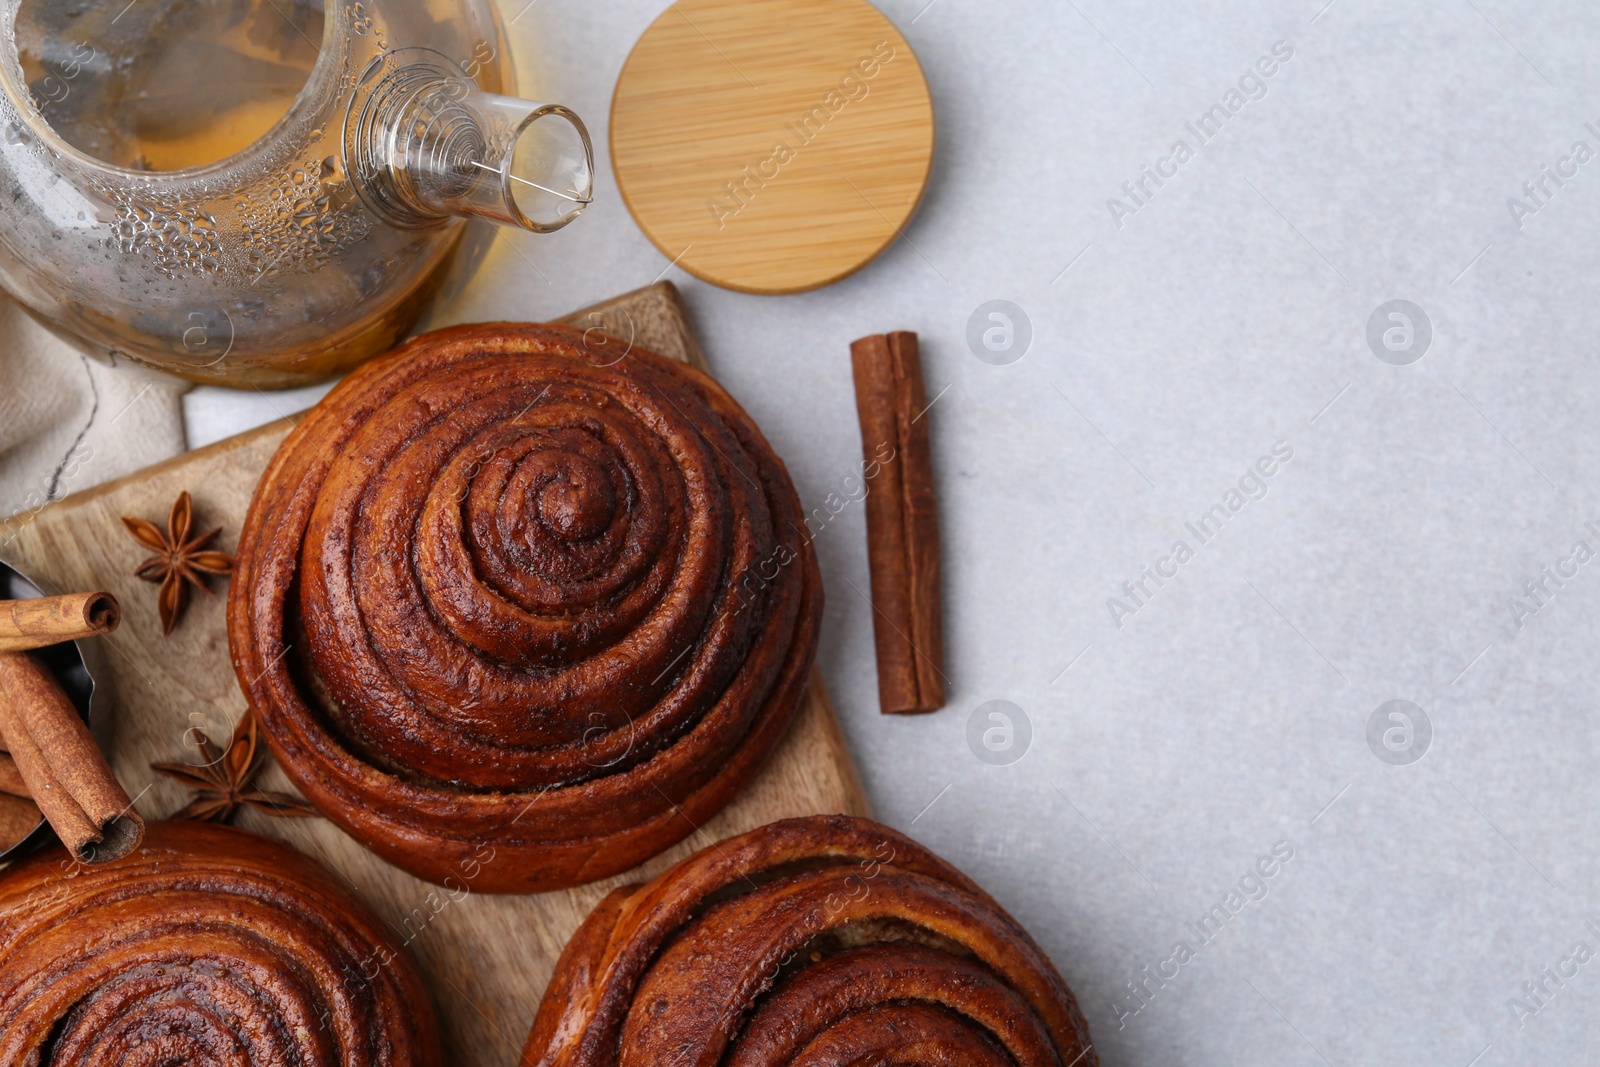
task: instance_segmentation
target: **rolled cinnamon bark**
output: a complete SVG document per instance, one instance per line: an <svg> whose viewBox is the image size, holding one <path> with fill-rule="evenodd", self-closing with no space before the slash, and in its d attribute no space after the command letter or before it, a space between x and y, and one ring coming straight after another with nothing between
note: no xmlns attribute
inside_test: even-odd
<svg viewBox="0 0 1600 1067"><path fill-rule="evenodd" d="M115 630L120 621L120 604L109 592L97 591L0 602L0 653L25 651L59 643L105 634Z"/></svg>
<svg viewBox="0 0 1600 1067"><path fill-rule="evenodd" d="M0 751L0 794L31 799L31 793L17 768L14 760L8 752Z"/></svg>
<svg viewBox="0 0 1600 1067"><path fill-rule="evenodd" d="M853 372L866 471L876 465L878 472L865 500L875 643L881 711L886 714L924 713L939 709L945 702L941 622L939 536L926 413L927 403L916 334L909 331L860 338L851 345Z"/></svg>
<svg viewBox="0 0 1600 1067"><path fill-rule="evenodd" d="M33 799L74 857L86 864L106 863L129 853L141 841L145 826L96 745L81 717L44 663L31 653L0 654L0 732Z"/></svg>
<svg viewBox="0 0 1600 1067"><path fill-rule="evenodd" d="M0 793L0 853L13 847L36 828L42 815L32 800Z"/></svg>

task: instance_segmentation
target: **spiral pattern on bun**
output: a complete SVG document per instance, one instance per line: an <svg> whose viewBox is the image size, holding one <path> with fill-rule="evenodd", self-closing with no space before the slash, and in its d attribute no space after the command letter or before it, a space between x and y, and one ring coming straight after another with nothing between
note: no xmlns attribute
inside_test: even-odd
<svg viewBox="0 0 1600 1067"><path fill-rule="evenodd" d="M295 1064L299 1067L435 1067L442 1062L433 1009L410 959L379 924L308 859L260 837L208 823L151 823L140 850L103 866L77 866L42 853L0 874L0 1063L50 1067L159 1067L170 1064L216 1067Z"/></svg>
<svg viewBox="0 0 1600 1067"><path fill-rule="evenodd" d="M717 383L692 368L637 349L615 365L597 365L579 330L491 324L429 333L357 371L319 404L285 441L263 478L244 526L228 626L236 670L278 759L315 806L393 863L440 883L470 863L479 891L540 892L621 872L676 842L725 805L776 748L800 700L815 655L822 594L793 484L757 428Z"/></svg>
<svg viewBox="0 0 1600 1067"><path fill-rule="evenodd" d="M600 903L567 945L548 988L524 1051L521 1067L647 1067L668 1063L688 1067L840 1067L887 1064L1016 1067L1095 1067L1097 1061L1075 999L1044 953L1019 925L968 878L908 838L866 819L818 816L773 823L695 854L646 885L619 888Z"/></svg>

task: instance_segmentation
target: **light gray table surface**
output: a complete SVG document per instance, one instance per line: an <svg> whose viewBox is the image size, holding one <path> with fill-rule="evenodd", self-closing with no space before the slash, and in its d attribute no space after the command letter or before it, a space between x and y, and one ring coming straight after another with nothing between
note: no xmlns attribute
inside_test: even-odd
<svg viewBox="0 0 1600 1067"><path fill-rule="evenodd" d="M432 323L551 316L664 276L681 286L719 377L765 429L810 505L845 487L861 456L847 353L852 338L897 327L921 333L941 512L950 706L927 718L877 714L862 505L850 502L816 539L829 598L820 661L877 812L970 872L1036 933L1078 994L1105 1064L1579 1064L1600 1060L1600 849L1596 849L1600 592L1600 554L1600 381L1595 377L1600 216L1600 7L1575 0L1207 0L1179 5L1151 0L883 0L926 68L938 110L939 150L925 202L903 237L858 275L814 293L769 299L727 292L683 275L646 241L622 205L604 153L611 90L629 47L662 8L660 1L507 0L506 15L528 90L573 105L592 125L600 157L596 205L559 235L508 235ZM192 447L308 404L315 393L239 394L202 388L185 400ZM980 360L968 342L969 318L992 299L1013 302L1031 325L1031 344L1008 366ZM983 747L989 712L976 710L995 699L1016 705L1009 751ZM1228 118L1204 143L1190 128L1216 104ZM1275 47L1293 54L1259 82L1245 76ZM1273 449L1293 455L1259 481L1248 474ZM1392 300L1411 301L1410 325L1386 317ZM1216 504L1220 531L1190 530ZM1183 140L1190 159L1163 163Z"/></svg>

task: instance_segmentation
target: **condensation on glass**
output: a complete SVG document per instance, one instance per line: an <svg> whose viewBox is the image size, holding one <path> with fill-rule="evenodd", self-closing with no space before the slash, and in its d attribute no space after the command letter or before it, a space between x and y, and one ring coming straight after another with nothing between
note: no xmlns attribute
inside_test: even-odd
<svg viewBox="0 0 1600 1067"><path fill-rule="evenodd" d="M99 351L118 354L198 381L276 387L326 378L392 345L427 307L469 216L543 233L561 228L592 199L592 150L583 123L568 108L502 95L514 81L491 0L0 0L0 283L45 323Z"/></svg>

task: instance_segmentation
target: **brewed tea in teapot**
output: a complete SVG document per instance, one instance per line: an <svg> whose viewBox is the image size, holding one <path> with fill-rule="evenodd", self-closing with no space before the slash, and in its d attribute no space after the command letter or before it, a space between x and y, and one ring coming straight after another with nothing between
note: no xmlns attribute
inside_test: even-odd
<svg viewBox="0 0 1600 1067"><path fill-rule="evenodd" d="M471 215L542 233L558 229L580 213L592 197L592 150L582 121L566 107L501 95L512 75L490 0L0 0L0 284L50 326L89 345L199 381L274 387L333 376L396 342L426 306Z"/></svg>

